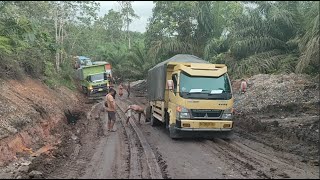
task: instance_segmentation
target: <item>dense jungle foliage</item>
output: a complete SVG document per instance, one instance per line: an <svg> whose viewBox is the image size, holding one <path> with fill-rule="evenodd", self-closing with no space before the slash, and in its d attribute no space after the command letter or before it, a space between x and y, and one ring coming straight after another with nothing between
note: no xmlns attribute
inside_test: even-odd
<svg viewBox="0 0 320 180"><path fill-rule="evenodd" d="M305 73L318 76L319 70L319 2L313 1L173 1L155 1L152 15L144 33L130 31L129 25L138 17L132 6L133 1L119 1L120 11L112 9L102 17L98 17L97 13L100 7L99 1L0 1L0 78L22 78L26 75L41 79L50 86L72 84L73 64L73 57L79 55L87 56L98 61L106 61L112 64L115 76L124 79L140 79L146 77L148 69L156 64L176 54L183 53L192 54L214 63L224 63L228 65L229 72L233 78L245 77L260 73Z"/></svg>

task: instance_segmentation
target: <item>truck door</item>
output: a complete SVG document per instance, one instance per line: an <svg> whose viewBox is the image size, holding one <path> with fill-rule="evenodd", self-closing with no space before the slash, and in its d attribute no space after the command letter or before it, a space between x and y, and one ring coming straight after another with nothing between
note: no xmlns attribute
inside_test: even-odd
<svg viewBox="0 0 320 180"><path fill-rule="evenodd" d="M173 81L173 90L169 90L169 94L168 111L170 117L169 124L175 123L176 119L176 108L179 95L178 89L179 86L178 81L179 83L179 78L178 73L174 73L171 78Z"/></svg>

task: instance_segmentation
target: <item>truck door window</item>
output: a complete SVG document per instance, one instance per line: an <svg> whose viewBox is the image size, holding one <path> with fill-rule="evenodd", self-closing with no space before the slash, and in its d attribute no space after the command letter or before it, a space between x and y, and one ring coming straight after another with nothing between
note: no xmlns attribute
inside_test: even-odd
<svg viewBox="0 0 320 180"><path fill-rule="evenodd" d="M174 86L174 93L176 96L177 90L177 74L174 74L173 76L172 74L172 78Z"/></svg>

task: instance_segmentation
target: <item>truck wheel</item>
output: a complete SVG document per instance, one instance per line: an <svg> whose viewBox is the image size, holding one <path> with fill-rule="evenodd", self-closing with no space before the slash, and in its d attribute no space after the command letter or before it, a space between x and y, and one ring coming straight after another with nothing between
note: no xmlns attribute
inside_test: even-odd
<svg viewBox="0 0 320 180"><path fill-rule="evenodd" d="M153 126L154 127L159 125L159 121L152 115L151 114L151 118L150 122L151 126Z"/></svg>
<svg viewBox="0 0 320 180"><path fill-rule="evenodd" d="M82 91L85 95L87 92L87 91L85 87L83 85L82 87Z"/></svg>
<svg viewBox="0 0 320 180"><path fill-rule="evenodd" d="M232 131L228 132L226 132L222 134L221 139L225 140L226 141L231 141L234 137L234 132Z"/></svg>
<svg viewBox="0 0 320 180"><path fill-rule="evenodd" d="M175 131L172 127L169 127L169 135L171 139L176 140L181 138Z"/></svg>
<svg viewBox="0 0 320 180"><path fill-rule="evenodd" d="M165 127L168 131L169 130L169 126L170 116L168 112L165 112L165 121L164 125L165 123Z"/></svg>
<svg viewBox="0 0 320 180"><path fill-rule="evenodd" d="M151 118L151 106L148 106L146 109L146 122L150 122Z"/></svg>
<svg viewBox="0 0 320 180"><path fill-rule="evenodd" d="M86 88L86 95L89 97L91 95L90 91Z"/></svg>

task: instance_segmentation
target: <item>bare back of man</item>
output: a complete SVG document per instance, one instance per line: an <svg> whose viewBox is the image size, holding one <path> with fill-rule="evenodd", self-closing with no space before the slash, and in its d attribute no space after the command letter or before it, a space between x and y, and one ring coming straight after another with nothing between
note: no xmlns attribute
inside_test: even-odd
<svg viewBox="0 0 320 180"><path fill-rule="evenodd" d="M142 124L140 123L141 115L142 113L144 117L146 117L145 115L144 108L143 108L140 106L135 104L133 105L128 106L127 110L124 112L127 113L127 119L126 124L128 124L129 120L132 115L132 111L135 111L133 112L138 113L139 117L139 124Z"/></svg>

